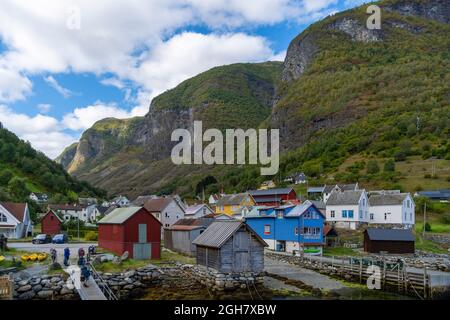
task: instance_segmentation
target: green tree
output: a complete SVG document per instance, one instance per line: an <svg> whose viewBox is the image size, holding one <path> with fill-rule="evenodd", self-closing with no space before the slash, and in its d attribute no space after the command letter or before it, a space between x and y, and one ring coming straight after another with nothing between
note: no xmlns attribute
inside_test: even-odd
<svg viewBox="0 0 450 320"><path fill-rule="evenodd" d="M395 172L395 161L392 159L387 160L384 164L384 172Z"/></svg>
<svg viewBox="0 0 450 320"><path fill-rule="evenodd" d="M367 162L367 165L366 169L368 174L375 174L379 173L380 169L378 163L375 159L372 159Z"/></svg>
<svg viewBox="0 0 450 320"><path fill-rule="evenodd" d="M6 169L0 172L0 185L5 186L7 186L9 182L12 178L14 176L11 170L7 169Z"/></svg>
<svg viewBox="0 0 450 320"><path fill-rule="evenodd" d="M8 186L10 191L19 201L22 200L26 199L30 192L27 187L25 182L24 179L18 178L19 177L14 177L9 181Z"/></svg>

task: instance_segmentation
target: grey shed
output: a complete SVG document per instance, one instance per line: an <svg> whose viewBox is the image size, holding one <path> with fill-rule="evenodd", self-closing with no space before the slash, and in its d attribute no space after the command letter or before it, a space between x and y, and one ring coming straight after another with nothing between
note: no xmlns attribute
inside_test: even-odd
<svg viewBox="0 0 450 320"><path fill-rule="evenodd" d="M264 249L267 245L263 239L245 223L241 221L226 220L213 222L208 228L193 241L197 248L196 252L197 264L215 269L220 272L228 273L249 272L262 272L264 268Z"/></svg>

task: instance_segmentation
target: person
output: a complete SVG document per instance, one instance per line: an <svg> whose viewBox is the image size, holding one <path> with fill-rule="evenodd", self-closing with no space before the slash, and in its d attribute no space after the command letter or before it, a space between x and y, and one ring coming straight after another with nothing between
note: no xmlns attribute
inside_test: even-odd
<svg viewBox="0 0 450 320"><path fill-rule="evenodd" d="M64 250L64 264L65 266L69 266L70 250L67 246Z"/></svg>
<svg viewBox="0 0 450 320"><path fill-rule="evenodd" d="M81 266L81 280L84 286L85 287L89 287L87 283L87 282L89 279L90 275L90 271L86 264L85 264Z"/></svg>
<svg viewBox="0 0 450 320"><path fill-rule="evenodd" d="M50 253L53 265L55 262L56 264L57 257L57 253L56 249L52 248L50 249Z"/></svg>
<svg viewBox="0 0 450 320"><path fill-rule="evenodd" d="M86 263L85 259L84 255L85 257L85 252L83 248L79 248L78 253L78 257L79 257L78 261L78 265L80 266L84 266Z"/></svg>

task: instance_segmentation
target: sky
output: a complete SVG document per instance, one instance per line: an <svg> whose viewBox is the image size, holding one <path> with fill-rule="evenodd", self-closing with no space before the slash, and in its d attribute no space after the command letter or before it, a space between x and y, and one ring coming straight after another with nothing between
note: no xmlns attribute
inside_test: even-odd
<svg viewBox="0 0 450 320"><path fill-rule="evenodd" d="M283 61L290 41L312 23L336 12L357 6L367 1L352 0L99 0L1 0L0 5L0 123L52 159L68 146L79 139L82 133L97 121L107 117L125 118L146 115L152 98L185 80L215 66L241 62Z"/></svg>

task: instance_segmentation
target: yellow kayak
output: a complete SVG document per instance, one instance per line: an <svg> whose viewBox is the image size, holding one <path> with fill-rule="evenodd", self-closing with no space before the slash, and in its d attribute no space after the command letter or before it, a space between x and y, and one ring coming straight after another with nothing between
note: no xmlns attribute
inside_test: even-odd
<svg viewBox="0 0 450 320"><path fill-rule="evenodd" d="M29 260L34 261L38 259L38 255L34 253L29 256Z"/></svg>
<svg viewBox="0 0 450 320"><path fill-rule="evenodd" d="M24 261L28 261L30 258L31 257L25 254L21 256L21 259Z"/></svg>
<svg viewBox="0 0 450 320"><path fill-rule="evenodd" d="M47 254L45 253L40 253L39 255L38 253L37 259L40 261L42 261L46 259L47 258Z"/></svg>
<svg viewBox="0 0 450 320"><path fill-rule="evenodd" d="M5 257L1 255L0 256L0 262L4 261L5 259Z"/></svg>

